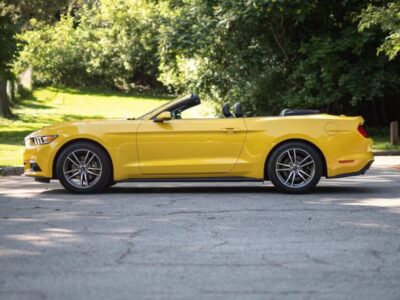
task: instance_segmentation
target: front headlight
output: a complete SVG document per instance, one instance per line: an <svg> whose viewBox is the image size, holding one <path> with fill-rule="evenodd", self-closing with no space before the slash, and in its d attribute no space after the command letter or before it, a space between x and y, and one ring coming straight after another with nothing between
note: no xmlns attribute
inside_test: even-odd
<svg viewBox="0 0 400 300"><path fill-rule="evenodd" d="M43 136L33 137L29 138L29 143L32 145L41 145L48 144L55 140L58 136L59 135L46 135L48 136Z"/></svg>

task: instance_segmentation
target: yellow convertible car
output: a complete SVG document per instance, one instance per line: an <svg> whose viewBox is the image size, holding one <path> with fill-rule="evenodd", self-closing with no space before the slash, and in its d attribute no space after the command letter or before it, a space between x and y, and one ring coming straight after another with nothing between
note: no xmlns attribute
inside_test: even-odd
<svg viewBox="0 0 400 300"><path fill-rule="evenodd" d="M244 117L240 103L235 104L232 114L228 105L223 106L223 118L185 118L184 112L200 104L198 95L192 94L172 101L136 119L77 121L53 125L34 132L25 138L26 149L24 155L25 175L34 177L37 181L48 182L52 179L58 179L65 188L72 192L83 193L99 192L117 182L134 181L261 181L270 180L279 191L293 193L300 193L312 190L323 176L330 178L364 174L373 162L372 143L363 126L364 118L329 115L310 110L283 110L279 116L269 117Z"/></svg>

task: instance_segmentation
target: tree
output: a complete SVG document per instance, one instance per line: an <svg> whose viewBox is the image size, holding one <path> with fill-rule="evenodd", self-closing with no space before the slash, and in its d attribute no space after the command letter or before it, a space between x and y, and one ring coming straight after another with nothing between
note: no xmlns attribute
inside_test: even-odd
<svg viewBox="0 0 400 300"><path fill-rule="evenodd" d="M384 53L392 60L397 56L400 51L400 2L394 2L381 7L370 5L365 9L364 8L360 17L360 22L358 27L360 31L364 31L369 29L373 27L379 27L383 31L388 33L383 42L378 49L378 54L382 52Z"/></svg>
<svg viewBox="0 0 400 300"><path fill-rule="evenodd" d="M249 0L245 1L224 0L218 1L182 1L172 0L167 2L171 11L166 10L160 42L161 70L161 79L165 84L198 90L209 97L223 102L245 101L253 114L276 113L284 107L316 107L328 112L366 115L371 122L383 124L387 119L398 117L400 109L397 99L400 93L396 87L400 84L400 62L396 60L389 61L385 56L376 56L376 49L382 39L382 32L358 32L356 17L369 3L364 0L338 1ZM383 115L379 118L377 113L370 113L379 111ZM387 107L398 108L393 110L386 109ZM379 4L387 1L374 1Z"/></svg>
<svg viewBox="0 0 400 300"><path fill-rule="evenodd" d="M7 15L0 15L0 75L0 117L13 117L11 112L6 90L7 84L7 80L12 77L11 68L11 64L13 60L15 53L16 49L16 45L14 37L14 29L11 24L10 17Z"/></svg>
<svg viewBox="0 0 400 300"><path fill-rule="evenodd" d="M85 4L72 13L70 11L62 15L60 21L47 25L32 19L30 23L30 29L23 32L19 37L24 44L18 63L20 69L31 65L35 71L35 80L41 84L60 84L68 86L88 86L99 85L113 87L128 88L133 85L137 86L156 87L161 85L157 80L158 75L157 38L158 32L155 5L144 0L132 1L120 0L122 1L100 0L90 5Z"/></svg>
<svg viewBox="0 0 400 300"><path fill-rule="evenodd" d="M64 7L68 0L63 0L55 2L44 0L3 0L0 4L0 90L0 117L12 117L12 114L6 91L7 80L13 79L12 65L17 55L17 42L16 35L26 24L30 18L36 18L50 22L55 20L59 11Z"/></svg>

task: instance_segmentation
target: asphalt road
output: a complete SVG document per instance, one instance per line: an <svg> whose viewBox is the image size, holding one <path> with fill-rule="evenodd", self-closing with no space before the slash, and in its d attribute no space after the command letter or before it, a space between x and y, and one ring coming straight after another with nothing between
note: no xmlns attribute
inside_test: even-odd
<svg viewBox="0 0 400 300"><path fill-rule="evenodd" d="M377 162L367 175L345 179L323 180L313 194L293 196L276 193L270 184L122 184L101 195L74 195L63 190L57 182L46 185L34 183L32 179L21 177L0 177L0 299L275 299L400 299L400 157L378 157Z"/></svg>

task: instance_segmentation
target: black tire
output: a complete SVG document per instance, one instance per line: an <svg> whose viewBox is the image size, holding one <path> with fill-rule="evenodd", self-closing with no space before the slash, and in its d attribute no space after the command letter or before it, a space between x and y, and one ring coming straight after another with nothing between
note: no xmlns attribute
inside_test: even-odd
<svg viewBox="0 0 400 300"><path fill-rule="evenodd" d="M274 150L268 162L267 171L268 177L274 185L277 190L281 192L294 194L299 193L304 193L312 191L318 183L323 173L323 162L319 152L312 146L306 143L300 142L290 142L283 144Z"/></svg>
<svg viewBox="0 0 400 300"><path fill-rule="evenodd" d="M112 165L108 155L102 148L93 143L81 141L69 145L62 151L57 160L56 169L57 177L62 185L71 192L84 194L100 192L112 182Z"/></svg>
<svg viewBox="0 0 400 300"><path fill-rule="evenodd" d="M105 186L108 187L112 187L118 183L116 182L112 181L110 182Z"/></svg>
<svg viewBox="0 0 400 300"><path fill-rule="evenodd" d="M106 187L104 188L108 189L112 187L118 183L112 180L106 185Z"/></svg>

